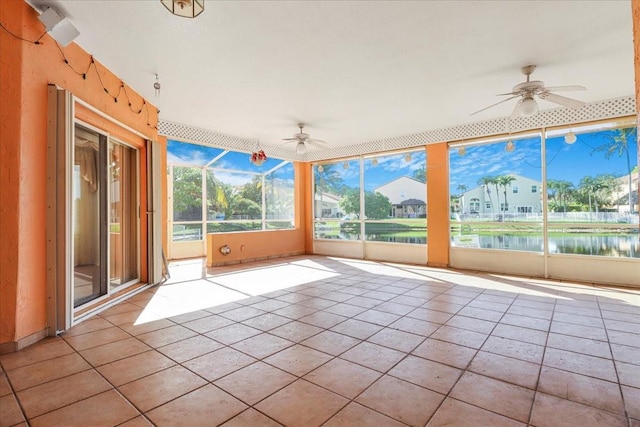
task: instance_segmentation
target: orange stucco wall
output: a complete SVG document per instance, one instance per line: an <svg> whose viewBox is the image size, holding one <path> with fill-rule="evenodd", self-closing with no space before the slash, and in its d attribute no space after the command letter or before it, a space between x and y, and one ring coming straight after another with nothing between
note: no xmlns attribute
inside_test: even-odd
<svg viewBox="0 0 640 427"><path fill-rule="evenodd" d="M427 145L427 187L428 203L427 207L428 229L427 261L429 266L440 267L446 267L449 263L449 211L450 207L449 198L449 151L446 143L439 143Z"/></svg>
<svg viewBox="0 0 640 427"><path fill-rule="evenodd" d="M0 345L17 341L43 330L46 326L46 286L45 281L46 161L47 99L47 84L54 84L71 92L94 107L151 139L157 138L157 131L147 124L157 124L157 109L151 105L148 113L137 114L132 112L124 99L117 103L105 93L93 69L89 71L85 80L66 65L53 39L46 34L39 45L19 40L0 29L0 161L2 165L0 169L0 229L2 244L0 248ZM1 0L0 5L0 22L17 36L35 41L45 30L37 18L38 13L22 0ZM70 63L77 69L85 70L90 61L90 55L73 43L63 49ZM116 92L122 81L98 62L97 67L103 82L111 91ZM142 98L128 87L134 109L142 104Z"/></svg>

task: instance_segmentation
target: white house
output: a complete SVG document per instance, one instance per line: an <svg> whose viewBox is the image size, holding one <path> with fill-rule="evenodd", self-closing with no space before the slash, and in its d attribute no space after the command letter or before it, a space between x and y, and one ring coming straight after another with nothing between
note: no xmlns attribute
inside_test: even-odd
<svg viewBox="0 0 640 427"><path fill-rule="evenodd" d="M392 204L392 210L389 215L397 218L416 217L422 217L426 216L426 201L427 193L426 184L410 177L402 176L384 184L374 189L374 191L382 194L388 198Z"/></svg>
<svg viewBox="0 0 640 427"><path fill-rule="evenodd" d="M339 217L339 202L341 197L333 194L324 192L322 193L319 192L315 194L315 201L314 206L315 214L315 218L335 218Z"/></svg>
<svg viewBox="0 0 640 427"><path fill-rule="evenodd" d="M487 214L510 213L540 213L542 209L542 182L514 174L509 174L516 179L506 188L506 204L505 201L504 187L498 184L498 194L496 194L496 187L493 183L487 186L481 185L470 190L462 194L461 198L462 214Z"/></svg>
<svg viewBox="0 0 640 427"><path fill-rule="evenodd" d="M629 180L630 176L628 175L623 176L616 179L617 187L616 191L614 191L612 196L619 213L629 213L630 208L629 205L629 190L631 189L631 204L632 204L634 213L639 211L638 201L639 183L638 172L636 172L631 174L631 187L629 189Z"/></svg>

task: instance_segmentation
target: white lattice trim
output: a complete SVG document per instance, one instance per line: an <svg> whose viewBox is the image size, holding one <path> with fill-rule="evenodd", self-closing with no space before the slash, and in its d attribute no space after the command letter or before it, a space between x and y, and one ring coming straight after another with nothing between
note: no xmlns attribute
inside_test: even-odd
<svg viewBox="0 0 640 427"><path fill-rule="evenodd" d="M634 97L625 97L588 104L577 110L564 108L542 111L531 117L511 120L507 117L489 120L391 138L377 140L298 155L294 151L272 146L261 146L268 156L295 161L317 161L348 157L421 146L432 143L469 139L542 128L607 119L636 114L636 103ZM186 142L192 142L244 152L252 152L256 146L256 141L223 134L186 125L161 120L158 127L160 135Z"/></svg>

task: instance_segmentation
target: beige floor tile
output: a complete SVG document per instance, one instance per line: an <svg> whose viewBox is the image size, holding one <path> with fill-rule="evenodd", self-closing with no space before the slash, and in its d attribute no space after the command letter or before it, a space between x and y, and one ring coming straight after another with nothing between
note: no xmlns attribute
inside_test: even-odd
<svg viewBox="0 0 640 427"><path fill-rule="evenodd" d="M482 347L482 350L492 353L540 364L542 361L544 353L544 346L524 342L495 336L490 336Z"/></svg>
<svg viewBox="0 0 640 427"><path fill-rule="evenodd" d="M205 334L206 336L224 344L229 345L243 340L250 337L260 334L260 330L242 324L236 323L212 331Z"/></svg>
<svg viewBox="0 0 640 427"><path fill-rule="evenodd" d="M531 317L523 315L518 315L506 313L501 319L499 323L523 327L531 329L540 330L546 332L549 330L551 321L547 319L543 319L536 317Z"/></svg>
<svg viewBox="0 0 640 427"><path fill-rule="evenodd" d="M451 426L462 427L476 427L480 426L503 427L511 427L526 426L526 424L518 422L514 420L480 408L454 399L449 396L443 403L427 425L427 427L447 427Z"/></svg>
<svg viewBox="0 0 640 427"><path fill-rule="evenodd" d="M0 426L5 427L13 426L25 421L25 418L16 399L16 397L12 394L0 397Z"/></svg>
<svg viewBox="0 0 640 427"><path fill-rule="evenodd" d="M620 414L624 414L624 407L619 385L615 383L586 376L545 366L541 371L538 389L540 391L558 397Z"/></svg>
<svg viewBox="0 0 640 427"><path fill-rule="evenodd" d="M134 305L131 306L136 308L135 309L116 313L116 314L103 315L104 319L111 324L116 326L120 326L134 324L140 316L144 311L144 309Z"/></svg>
<svg viewBox="0 0 640 427"><path fill-rule="evenodd" d="M474 357L477 351L474 349L443 341L428 338L411 353L414 355L455 367L464 369Z"/></svg>
<svg viewBox="0 0 640 427"><path fill-rule="evenodd" d="M294 343L279 337L265 333L260 334L231 345L235 349L259 359L267 357L284 349L293 345Z"/></svg>
<svg viewBox="0 0 640 427"><path fill-rule="evenodd" d="M493 322L497 322L503 317L503 312L491 310L483 308L470 306L466 306L457 312L457 314L468 317L470 317Z"/></svg>
<svg viewBox="0 0 640 427"><path fill-rule="evenodd" d="M153 427L153 424L146 418L142 415L139 416L134 418L126 422L119 425L118 427Z"/></svg>
<svg viewBox="0 0 640 427"><path fill-rule="evenodd" d="M317 310L322 310L326 308L338 304L334 301L331 301L319 298L311 298L306 300L299 302L297 304L305 307Z"/></svg>
<svg viewBox="0 0 640 427"><path fill-rule="evenodd" d="M414 307L414 308L419 307L428 301L427 300L426 298L420 298L409 296L405 294L406 295L401 295L396 297L389 301L393 302Z"/></svg>
<svg viewBox="0 0 640 427"><path fill-rule="evenodd" d="M640 349L634 347L618 344L610 343L610 345L613 355L614 360L637 365L640 365Z"/></svg>
<svg viewBox="0 0 640 427"><path fill-rule="evenodd" d="M30 420L31 427L70 426L93 426L97 427L106 426L114 426L137 417L139 413L127 400L114 390L111 390L48 413Z"/></svg>
<svg viewBox="0 0 640 427"><path fill-rule="evenodd" d="M598 357L611 359L612 357L609 343L600 341L577 337L550 333L548 338L547 345L549 347L585 354Z"/></svg>
<svg viewBox="0 0 640 427"><path fill-rule="evenodd" d="M223 427L243 427L254 426L259 427L281 427L282 425L262 414L254 409L249 408L225 423L220 426Z"/></svg>
<svg viewBox="0 0 640 427"><path fill-rule="evenodd" d="M464 308L464 305L457 304L431 300L422 305L422 307L432 310L439 311L451 314L457 314L460 310ZM486 320L492 320L491 318Z"/></svg>
<svg viewBox="0 0 640 427"><path fill-rule="evenodd" d="M219 314L224 317L237 322L241 322L248 319L265 313L265 311L257 309L252 307L246 306L234 309Z"/></svg>
<svg viewBox="0 0 640 427"><path fill-rule="evenodd" d="M256 405L256 409L288 427L314 427L319 426L345 406L349 401L343 397L303 380L297 381L274 394Z"/></svg>
<svg viewBox="0 0 640 427"><path fill-rule="evenodd" d="M116 386L122 385L175 365L175 362L156 351L148 351L98 367L97 369L108 381Z"/></svg>
<svg viewBox="0 0 640 427"><path fill-rule="evenodd" d="M209 381L213 381L250 364L254 363L256 359L231 348L226 347L188 361L183 364L186 367Z"/></svg>
<svg viewBox="0 0 640 427"><path fill-rule="evenodd" d="M418 346L425 338L422 336L413 334L399 330L388 328L386 328L367 339L367 341L400 351L408 353Z"/></svg>
<svg viewBox="0 0 640 427"><path fill-rule="evenodd" d="M169 317L168 319L178 324L182 324L202 318L210 316L210 313L204 310L195 310Z"/></svg>
<svg viewBox="0 0 640 427"><path fill-rule="evenodd" d="M289 306L276 310L272 313L295 320L296 320L316 312L319 309L307 307L298 304L294 304ZM308 299L310 297L304 297Z"/></svg>
<svg viewBox="0 0 640 427"><path fill-rule="evenodd" d="M46 360L51 359L70 354L74 352L73 348L62 339L58 337L54 338L48 338L24 349L18 352L6 354L0 356L0 363L6 371L8 371L28 365Z"/></svg>
<svg viewBox="0 0 640 427"><path fill-rule="evenodd" d="M198 333L203 334L214 330L235 323L231 320L218 315L210 315L194 320L188 322L182 323L182 326L186 327Z"/></svg>
<svg viewBox="0 0 640 427"><path fill-rule="evenodd" d="M418 307L406 315L408 317L415 318L421 320L426 321L437 324L443 324L447 322L453 315L449 313L433 310L421 307Z"/></svg>
<svg viewBox="0 0 640 427"><path fill-rule="evenodd" d="M640 402L640 388L631 387L625 386L621 387L629 417L633 418L640 419L640 404L637 403Z"/></svg>
<svg viewBox="0 0 640 427"><path fill-rule="evenodd" d="M134 321L126 324L120 325L121 329L134 336L166 328L175 325L175 323L167 319L161 319L143 323L137 323Z"/></svg>
<svg viewBox="0 0 640 427"><path fill-rule="evenodd" d="M301 322L307 323L315 326L327 329L332 327L346 320L346 317L331 313L322 311L319 311L304 317L297 319Z"/></svg>
<svg viewBox="0 0 640 427"><path fill-rule="evenodd" d="M580 374L594 377L609 381L617 381L617 378L613 362L609 359L605 359L548 347L545 352L543 365L552 367Z"/></svg>
<svg viewBox="0 0 640 427"><path fill-rule="evenodd" d="M525 342L540 345L545 345L547 338L547 332L523 327L503 324L498 324L490 335L511 339Z"/></svg>
<svg viewBox="0 0 640 427"><path fill-rule="evenodd" d="M356 316L355 315L355 319L371 323L382 326L387 326L400 318L402 316L395 314L377 310L380 307L376 307L376 310L368 310Z"/></svg>
<svg viewBox="0 0 640 427"><path fill-rule="evenodd" d="M533 402L535 391L480 375L475 374L467 371L460 379L450 394L451 397L493 412L506 416L524 423L527 423Z"/></svg>
<svg viewBox="0 0 640 427"><path fill-rule="evenodd" d="M197 335L159 348L157 350L178 363L182 363L186 361L210 352L214 351L223 347L223 345L207 337L201 335Z"/></svg>
<svg viewBox="0 0 640 427"><path fill-rule="evenodd" d="M53 359L46 360L18 368L7 372L7 376L16 392L77 373L91 368L89 364L76 353L73 353Z"/></svg>
<svg viewBox="0 0 640 427"><path fill-rule="evenodd" d="M290 305L290 303L274 299L268 299L251 305L251 307L255 308L269 312L277 310Z"/></svg>
<svg viewBox="0 0 640 427"><path fill-rule="evenodd" d="M475 357L468 368L470 371L531 389L535 389L540 368L539 364L529 362L486 352L480 351Z"/></svg>
<svg viewBox="0 0 640 427"><path fill-rule="evenodd" d="M361 340L352 337L327 330L316 335L301 342L302 345L336 356L346 351L361 342Z"/></svg>
<svg viewBox="0 0 640 427"><path fill-rule="evenodd" d="M296 321L291 322L273 329L269 331L270 334L275 335L293 342L298 343L323 331L323 329L319 327Z"/></svg>
<svg viewBox="0 0 640 427"><path fill-rule="evenodd" d="M300 377L315 369L330 360L332 356L305 346L296 344L265 359L266 362L288 372Z"/></svg>
<svg viewBox="0 0 640 427"><path fill-rule="evenodd" d="M557 310L554 314L553 320L583 326L589 326L597 328L604 328L604 323L600 317L585 316L563 312Z"/></svg>
<svg viewBox="0 0 640 427"><path fill-rule="evenodd" d="M389 313L401 316L403 316L414 310L415 308L414 306L406 305L391 301L388 301L376 306L375 310L377 311Z"/></svg>
<svg viewBox="0 0 640 427"><path fill-rule="evenodd" d="M567 335L590 339L592 340L607 341L607 335L604 328L600 328L575 324L556 321L553 321L551 325L550 331L558 334Z"/></svg>
<svg viewBox="0 0 640 427"><path fill-rule="evenodd" d="M268 396L294 381L297 379L295 376L262 362L257 362L232 373L214 382L214 384L242 401L249 405L253 405Z"/></svg>
<svg viewBox="0 0 640 427"><path fill-rule="evenodd" d="M469 317L461 315L455 315L449 319L446 323L447 326L456 327L456 328L465 329L485 334L489 334L493 329L496 325L496 323L490 321L474 318Z"/></svg>
<svg viewBox="0 0 640 427"><path fill-rule="evenodd" d="M323 424L324 427L368 427L372 426L381 427L402 427L406 425L401 423L378 412L372 410L355 402L351 402L343 409L330 419L327 423Z"/></svg>
<svg viewBox="0 0 640 427"><path fill-rule="evenodd" d="M110 322L100 317L96 316L95 317L85 320L78 324L70 328L62 334L65 338L73 336L79 335L104 329L112 328L114 325Z"/></svg>
<svg viewBox="0 0 640 427"><path fill-rule="evenodd" d="M415 384L443 394L447 394L458 380L463 371L440 363L414 356L408 356L389 371L387 374Z"/></svg>
<svg viewBox="0 0 640 427"><path fill-rule="evenodd" d="M382 326L376 325L358 320L353 319L349 319L331 328L332 331L342 334L347 335L351 337L363 340L369 337L384 328Z"/></svg>
<svg viewBox="0 0 640 427"><path fill-rule="evenodd" d="M553 310L545 310L537 308L518 305L513 304L507 311L506 314L520 315L530 317L542 319L551 321L553 314Z"/></svg>
<svg viewBox="0 0 640 427"><path fill-rule="evenodd" d="M357 398L357 402L411 426L423 426L431 417L444 399L444 395L423 388L402 380L387 376L383 376Z"/></svg>
<svg viewBox="0 0 640 427"><path fill-rule="evenodd" d="M33 418L43 414L73 403L101 393L111 389L112 387L105 379L94 370L88 370L75 374L18 392L17 396L25 413L28 418Z"/></svg>
<svg viewBox="0 0 640 427"><path fill-rule="evenodd" d="M321 386L350 399L354 398L381 376L381 373L357 364L342 359L336 358L305 375L304 379Z"/></svg>
<svg viewBox="0 0 640 427"><path fill-rule="evenodd" d="M365 308L360 307L346 303L341 303L325 308L323 311L339 315L350 318L359 314L365 311ZM353 295L348 294L352 299Z"/></svg>
<svg viewBox="0 0 640 427"><path fill-rule="evenodd" d="M117 327L110 327L110 328L89 332L85 334L72 336L63 338L77 351L79 351L105 344L126 339L131 337L129 334Z"/></svg>
<svg viewBox="0 0 640 427"><path fill-rule="evenodd" d="M266 313L241 322L246 325L250 326L263 331L267 331L292 321L292 319L271 313Z"/></svg>
<svg viewBox="0 0 640 427"><path fill-rule="evenodd" d="M96 367L119 360L141 353L151 350L151 348L136 338L131 337L126 339L102 345L85 350L80 351L79 354L89 362L92 366Z"/></svg>
<svg viewBox="0 0 640 427"><path fill-rule="evenodd" d="M562 427L566 426L595 427L603 426L614 427L623 427L628 426L627 421L624 417L616 415L607 411L595 408L545 394L539 392L536 395L531 418L531 424L537 427Z"/></svg>
<svg viewBox="0 0 640 427"><path fill-rule="evenodd" d="M0 397L2 397L10 394L13 392L7 378L5 373L1 371L0 372Z"/></svg>
<svg viewBox="0 0 640 427"><path fill-rule="evenodd" d="M620 362L615 363L617 369L620 380L620 383L631 387L640 388L640 370L637 365Z"/></svg>
<svg viewBox="0 0 640 427"><path fill-rule="evenodd" d="M160 347L179 341L195 336L197 333L181 325L175 325L170 327L156 331L138 335L137 338L146 344L154 348Z"/></svg>
<svg viewBox="0 0 640 427"><path fill-rule="evenodd" d="M431 335L432 338L472 348L479 349L482 345L489 335L464 329L456 328L444 325Z"/></svg>
<svg viewBox="0 0 640 427"><path fill-rule="evenodd" d="M340 358L350 361L381 372L385 372L406 356L404 353L374 344L366 342L364 342L341 354Z"/></svg>
<svg viewBox="0 0 640 427"><path fill-rule="evenodd" d="M346 303L367 309L372 308L380 304L385 301L382 300L371 298L361 295L353 298L347 301Z"/></svg>
<svg viewBox="0 0 640 427"><path fill-rule="evenodd" d="M142 412L148 411L167 402L202 386L206 384L205 380L181 366L176 366L157 372L148 376L119 387L119 391Z"/></svg>
<svg viewBox="0 0 640 427"><path fill-rule="evenodd" d="M611 330L607 332L609 340L612 343L626 345L635 347L640 348L640 334L632 334L627 332Z"/></svg>
<svg viewBox="0 0 640 427"><path fill-rule="evenodd" d="M247 406L232 396L215 386L209 384L184 395L151 411L146 414L155 425L160 426L215 426L233 417L247 408Z"/></svg>
<svg viewBox="0 0 640 427"><path fill-rule="evenodd" d="M396 329L415 334L427 337L433 334L441 325L439 324L421 320L404 316L406 317L401 318L389 325L389 328Z"/></svg>

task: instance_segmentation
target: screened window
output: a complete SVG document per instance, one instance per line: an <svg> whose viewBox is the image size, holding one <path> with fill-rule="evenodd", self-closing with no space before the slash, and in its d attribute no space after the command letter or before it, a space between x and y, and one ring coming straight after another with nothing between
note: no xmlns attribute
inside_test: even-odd
<svg viewBox="0 0 640 427"><path fill-rule="evenodd" d="M640 245L638 237L638 158L637 130L632 121L561 129L547 134L546 144L547 158L547 189L548 243L550 253L619 257L624 258L640 258ZM570 132L577 136L576 140L564 137Z"/></svg>

